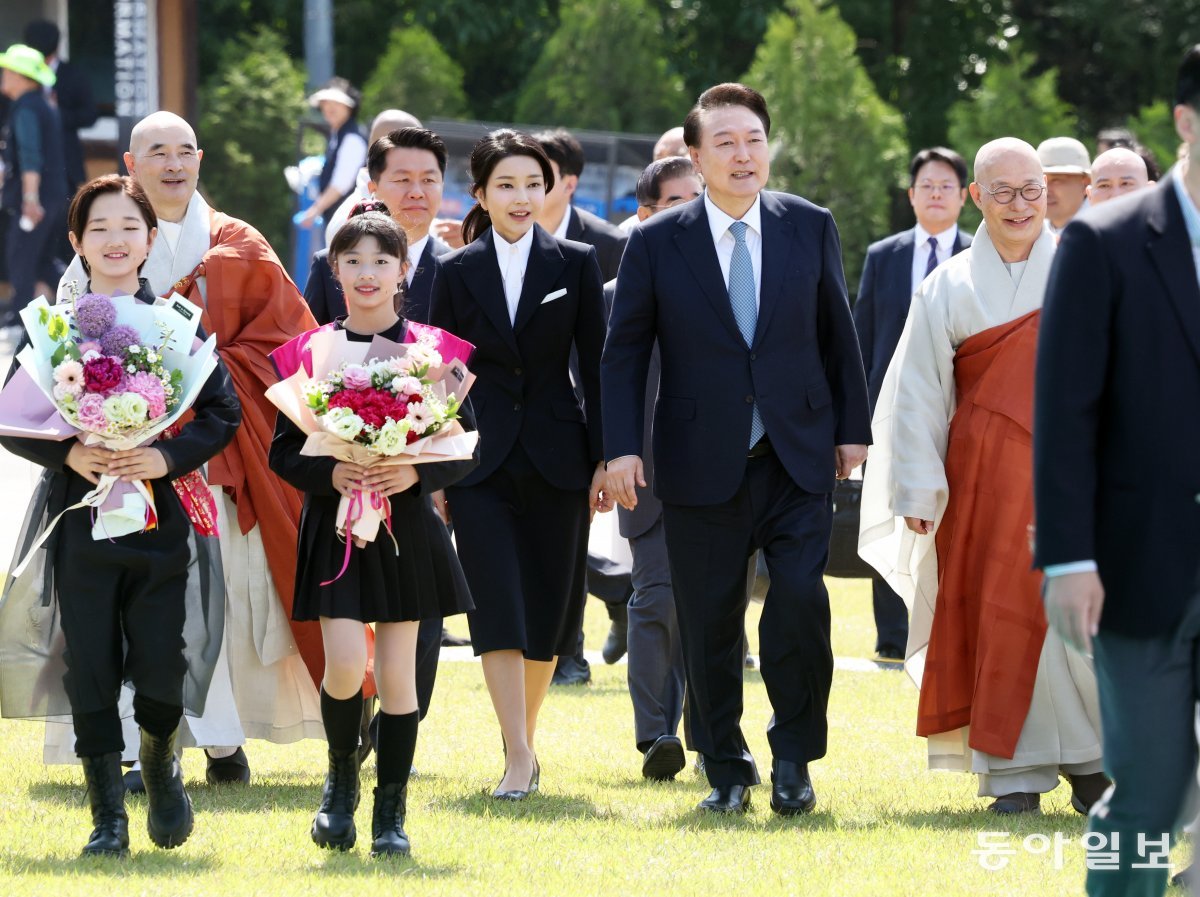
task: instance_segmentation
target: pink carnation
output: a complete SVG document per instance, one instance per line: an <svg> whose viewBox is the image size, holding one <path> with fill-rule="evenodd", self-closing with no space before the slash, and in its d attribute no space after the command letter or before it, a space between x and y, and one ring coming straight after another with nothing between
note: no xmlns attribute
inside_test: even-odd
<svg viewBox="0 0 1200 897"><path fill-rule="evenodd" d="M130 392L136 393L146 400L148 406L148 418L152 420L166 413L166 402L165 393L162 381L153 374L145 372L139 372L127 378L125 389Z"/></svg>
<svg viewBox="0 0 1200 897"><path fill-rule="evenodd" d="M80 426L89 431L101 432L107 429L108 422L103 409L104 398L96 393L87 393L80 398L77 408L77 413Z"/></svg>

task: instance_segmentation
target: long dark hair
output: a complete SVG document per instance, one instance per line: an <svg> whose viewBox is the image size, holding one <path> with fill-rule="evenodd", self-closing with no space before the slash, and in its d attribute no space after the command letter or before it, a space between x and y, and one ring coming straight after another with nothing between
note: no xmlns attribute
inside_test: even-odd
<svg viewBox="0 0 1200 897"><path fill-rule="evenodd" d="M510 129L501 129L490 133L476 144L472 151L469 162L472 183L470 191L476 198L476 204L465 217L462 228L464 242L471 243L491 225L490 216L479 203L478 195L482 194L496 165L506 157L522 155L527 156L538 162L544 176L546 192L550 191L554 184L554 175L549 159L539 143L532 136Z"/></svg>
<svg viewBox="0 0 1200 897"><path fill-rule="evenodd" d="M369 201L356 204L347 220L336 232L330 243L328 257L332 267L340 255L352 249L365 237L375 237L382 252L396 256L403 262L407 262L408 244L406 232L390 217L386 204L378 201ZM403 305L405 294L405 282L401 280L393 301L395 310L399 313Z"/></svg>

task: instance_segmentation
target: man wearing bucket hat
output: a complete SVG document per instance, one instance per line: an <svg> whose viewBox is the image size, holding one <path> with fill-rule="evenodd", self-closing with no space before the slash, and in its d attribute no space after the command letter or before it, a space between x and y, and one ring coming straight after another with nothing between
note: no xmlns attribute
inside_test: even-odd
<svg viewBox="0 0 1200 897"><path fill-rule="evenodd" d="M0 91L12 101L4 153L5 178L0 202L10 215L6 245L9 276L14 291L12 305L0 320L0 326L15 326L18 322L17 313L39 292L48 293L61 272L54 269L52 239L56 225L60 223L68 199L60 122L57 111L47 102L42 88L54 85L55 76L40 52L26 45L16 43L0 55Z"/></svg>
<svg viewBox="0 0 1200 897"><path fill-rule="evenodd" d="M1053 233L1058 234L1078 214L1087 207L1087 187L1090 183L1091 161L1086 147L1079 141L1070 137L1053 137L1042 142L1036 150L1045 175L1047 190L1047 220Z"/></svg>

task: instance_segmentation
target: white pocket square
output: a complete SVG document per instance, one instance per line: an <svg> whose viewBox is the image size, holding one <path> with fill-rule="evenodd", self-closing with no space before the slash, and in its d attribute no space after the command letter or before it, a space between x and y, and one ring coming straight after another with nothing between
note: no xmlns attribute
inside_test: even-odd
<svg viewBox="0 0 1200 897"><path fill-rule="evenodd" d="M543 299L540 304L546 304L564 296L567 292L567 288L560 288L560 289L552 293L546 295Z"/></svg>

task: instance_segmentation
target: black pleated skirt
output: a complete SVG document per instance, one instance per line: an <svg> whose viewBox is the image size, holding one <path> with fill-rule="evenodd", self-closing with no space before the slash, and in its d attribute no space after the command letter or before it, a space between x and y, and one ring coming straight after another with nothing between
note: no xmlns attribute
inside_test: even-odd
<svg viewBox="0 0 1200 897"><path fill-rule="evenodd" d="M352 546L346 571L336 581L323 585L337 576L345 561L346 545L336 534L338 498L307 495L299 530L296 583L292 616L297 621L313 621L321 617L344 618L377 623L414 621L455 615L474 609L467 583L445 526L437 516L430 499L413 491L391 496L393 542L382 525L374 541L362 547Z"/></svg>

